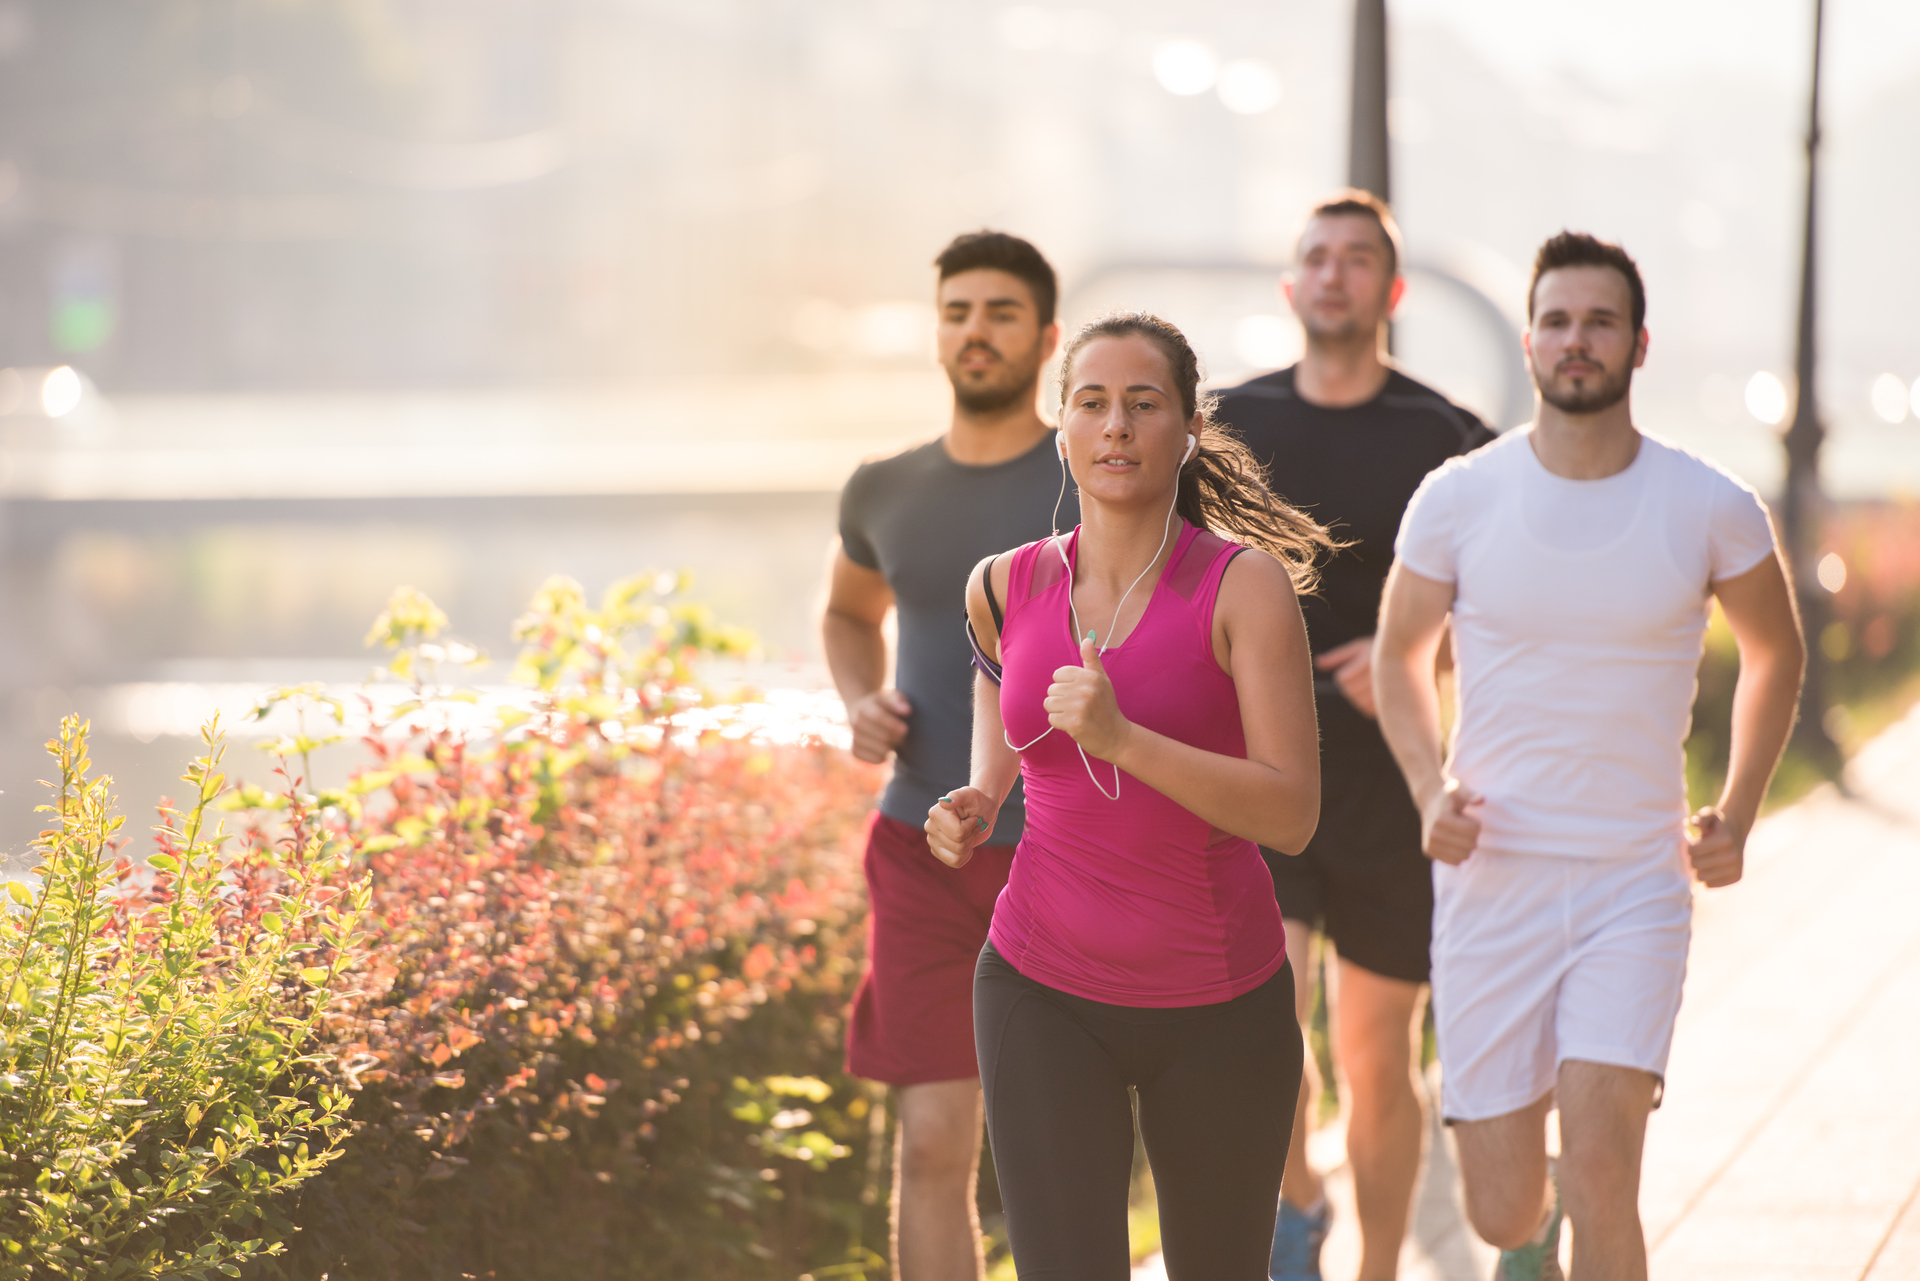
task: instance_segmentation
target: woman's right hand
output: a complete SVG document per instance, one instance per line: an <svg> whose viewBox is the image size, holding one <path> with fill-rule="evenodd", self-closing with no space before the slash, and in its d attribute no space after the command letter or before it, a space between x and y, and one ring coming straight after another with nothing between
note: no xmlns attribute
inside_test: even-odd
<svg viewBox="0 0 1920 1281"><path fill-rule="evenodd" d="M986 792L969 785L955 790L930 807L925 825L930 851L953 869L963 867L971 858L975 848L989 839L997 818L998 806Z"/></svg>

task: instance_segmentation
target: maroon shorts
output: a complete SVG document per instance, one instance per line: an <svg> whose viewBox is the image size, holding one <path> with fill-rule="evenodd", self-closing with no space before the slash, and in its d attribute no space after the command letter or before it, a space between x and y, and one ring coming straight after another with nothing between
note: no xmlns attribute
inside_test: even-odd
<svg viewBox="0 0 1920 1281"><path fill-rule="evenodd" d="M869 964L854 998L846 1061L850 1074L898 1086L977 1077L978 1071L973 1032L972 993L974 970L988 933L994 903L1009 877L1014 847L996 844L977 848L966 866L957 870L944 865L930 851L924 831L876 812L870 823L865 868L870 897Z"/></svg>

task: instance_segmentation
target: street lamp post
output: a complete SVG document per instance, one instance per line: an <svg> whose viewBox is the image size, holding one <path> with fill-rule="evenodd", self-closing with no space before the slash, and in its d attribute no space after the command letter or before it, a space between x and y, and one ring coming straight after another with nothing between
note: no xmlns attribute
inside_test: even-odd
<svg viewBox="0 0 1920 1281"><path fill-rule="evenodd" d="M1838 774L1841 752L1826 728L1824 713L1828 708L1827 661L1821 640L1831 615L1827 595L1816 578L1820 520L1824 504L1819 467L1825 432L1819 416L1816 387L1816 298L1818 153L1821 141L1820 82L1824 0L1814 0L1813 58L1806 143L1807 158L1802 269L1797 323L1795 412L1783 439L1786 457L1786 477L1781 502L1781 525L1803 624L1809 643L1800 717L1792 741L1830 777Z"/></svg>
<svg viewBox="0 0 1920 1281"><path fill-rule="evenodd" d="M1391 201L1388 124L1387 120L1388 78L1386 0L1356 0L1355 7L1348 185L1373 193L1384 201Z"/></svg>

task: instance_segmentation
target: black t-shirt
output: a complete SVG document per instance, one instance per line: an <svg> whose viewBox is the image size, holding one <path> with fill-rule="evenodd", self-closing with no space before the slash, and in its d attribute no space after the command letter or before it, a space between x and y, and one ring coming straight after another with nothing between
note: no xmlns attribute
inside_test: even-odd
<svg viewBox="0 0 1920 1281"><path fill-rule="evenodd" d="M1333 409L1312 404L1297 394L1293 367L1256 378L1220 394L1218 419L1235 431L1267 468L1273 492L1329 527L1335 537L1350 544L1323 563L1318 593L1301 599L1311 648L1316 654L1375 631L1380 601L1401 518L1414 491L1432 469L1495 438L1477 416L1396 370L1375 397L1359 405ZM1386 750L1374 722L1358 714L1327 678L1316 676L1316 691L1323 741L1329 749L1351 747L1381 755Z"/></svg>
<svg viewBox="0 0 1920 1281"><path fill-rule="evenodd" d="M940 439L858 467L842 491L839 536L851 561L884 574L896 598L898 632L895 683L913 708L880 809L890 817L919 827L936 798L969 782L973 670L964 624L966 579L979 560L1049 535L1063 470L1051 433L1026 454L999 464L975 466L954 461ZM1017 784L1000 811L993 836L995 845L1016 842L1023 825L1023 796ZM1070 530L1080 521L1076 490L1069 482L1059 508L1059 529Z"/></svg>

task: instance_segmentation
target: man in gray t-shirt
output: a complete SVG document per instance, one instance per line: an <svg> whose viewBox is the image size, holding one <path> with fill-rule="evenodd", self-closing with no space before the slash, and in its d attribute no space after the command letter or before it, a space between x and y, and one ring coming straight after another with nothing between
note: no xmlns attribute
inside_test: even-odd
<svg viewBox="0 0 1920 1281"><path fill-rule="evenodd" d="M1066 491L1052 432L1036 409L1039 373L1057 344L1055 273L1030 243L998 232L958 236L938 257L938 355L955 392L951 427L934 441L859 467L843 491L822 635L828 663L846 706L857 758L877 763L894 756L894 772L870 830L865 862L871 905L869 967L855 996L846 1060L851 1073L894 1085L901 1143L895 1165L893 1275L903 1281L957 1281L981 1276L981 1255L972 1192L981 1140L981 1102L973 1044L972 975L1022 827L1019 791L1004 805L992 839L963 870L947 868L929 851L921 824L948 784L969 774L974 679L964 624L966 579L981 558L1048 535L1057 519L1068 529L1078 522L1077 494ZM895 684L885 685L889 654L883 625L890 610L898 614Z"/></svg>
<svg viewBox="0 0 1920 1281"><path fill-rule="evenodd" d="M964 630L964 590L969 573L984 557L1048 534L1057 499L1069 528L1077 521L1077 494L1061 494L1061 468L1049 435L1023 452L1002 462L971 464L955 461L944 437L859 467L843 490L840 512L841 550L847 560L886 579L897 613L896 704L888 714L905 725L894 746L894 771L879 807L882 813L919 831L928 811L954 778L969 777L973 666ZM999 811L994 843L1016 845L1023 826L1023 798L1018 785Z"/></svg>

